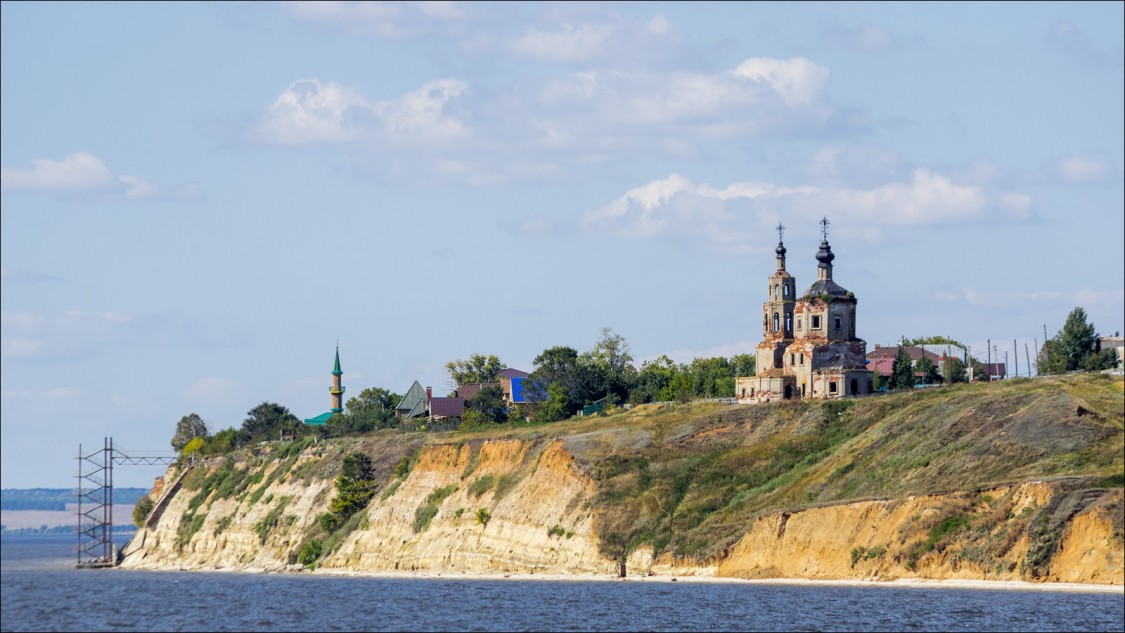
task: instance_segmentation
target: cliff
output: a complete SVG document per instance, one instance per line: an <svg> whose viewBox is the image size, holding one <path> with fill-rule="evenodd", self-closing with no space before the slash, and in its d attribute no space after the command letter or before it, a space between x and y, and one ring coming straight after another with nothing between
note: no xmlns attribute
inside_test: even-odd
<svg viewBox="0 0 1125 633"><path fill-rule="evenodd" d="M165 477L171 491L126 549L124 567L156 569L294 570L314 540L320 552L309 565L329 570L613 574L623 556L631 573L834 579L955 578L1122 584L1125 573L1122 485L1125 468L1125 404L1121 377L1083 376L931 390L843 402L807 402L738 406L703 403L638 407L630 411L548 425L504 427L481 433L418 434L389 431L331 441L276 442L204 460L185 474L173 468ZM372 457L378 491L370 503L342 526L325 521L343 456L358 451Z"/></svg>

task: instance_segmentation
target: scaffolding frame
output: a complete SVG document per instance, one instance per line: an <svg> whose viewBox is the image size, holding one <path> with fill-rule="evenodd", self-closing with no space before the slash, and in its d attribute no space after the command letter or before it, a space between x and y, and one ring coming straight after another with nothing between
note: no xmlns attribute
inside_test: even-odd
<svg viewBox="0 0 1125 633"><path fill-rule="evenodd" d="M113 472L115 463L122 465L169 465L179 459L175 456L159 455L129 455L115 448L112 437L104 437L102 448L84 454L81 443L78 450L77 529L77 568L100 568L117 566L118 553L112 539L113 517Z"/></svg>

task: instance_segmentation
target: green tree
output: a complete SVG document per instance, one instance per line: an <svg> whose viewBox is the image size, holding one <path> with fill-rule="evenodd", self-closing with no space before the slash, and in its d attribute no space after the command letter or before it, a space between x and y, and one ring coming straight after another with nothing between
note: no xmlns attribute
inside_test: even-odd
<svg viewBox="0 0 1125 633"><path fill-rule="evenodd" d="M139 498L134 507L132 515L134 525L138 528L142 527L146 519L154 507L155 503L150 495L144 495Z"/></svg>
<svg viewBox="0 0 1125 633"><path fill-rule="evenodd" d="M931 385L940 381L941 377L936 366L931 359L923 355L923 357L915 364L914 371L915 374L922 373L922 384Z"/></svg>
<svg viewBox="0 0 1125 633"><path fill-rule="evenodd" d="M552 422L570 418L575 412L578 406L571 401L565 385L560 382L553 382L547 388L547 397L541 402L537 415L537 419L544 422Z"/></svg>
<svg viewBox="0 0 1125 633"><path fill-rule="evenodd" d="M171 444L177 452L181 451L188 442L197 437L201 437L205 440L209 438L210 434L205 423L200 416L193 412L182 417L176 426L175 432L171 440Z"/></svg>
<svg viewBox="0 0 1125 633"><path fill-rule="evenodd" d="M265 440L276 440L281 431L296 431L301 430L302 422L285 407L276 403L264 402L247 412L248 417L243 421L242 430L247 441L253 442Z"/></svg>
<svg viewBox="0 0 1125 633"><path fill-rule="evenodd" d="M947 380L950 383L962 383L967 382L966 364L960 359L955 357L951 359L947 357L944 361Z"/></svg>
<svg viewBox="0 0 1125 633"><path fill-rule="evenodd" d="M525 393L528 400L535 403L551 401L551 413L542 419L552 421L569 417L569 413L559 417L554 417L568 411L572 411L582 404L583 393L580 377L578 352L571 347L557 346L545 350L534 359L534 369L524 382ZM557 385L552 392L551 387Z"/></svg>
<svg viewBox="0 0 1125 633"><path fill-rule="evenodd" d="M632 391L630 393L629 401L635 404L669 400L673 398L669 388L678 370L677 365L664 354L654 360L643 362Z"/></svg>
<svg viewBox="0 0 1125 633"><path fill-rule="evenodd" d="M479 424L504 422L507 418L503 391L498 384L485 385L476 395L466 401L463 421L470 426Z"/></svg>
<svg viewBox="0 0 1125 633"><path fill-rule="evenodd" d="M915 384L915 379L914 370L906 346L900 344L892 368L892 373L888 382L888 387L893 390L908 388L913 388Z"/></svg>
<svg viewBox="0 0 1125 633"><path fill-rule="evenodd" d="M336 480L337 495L330 503L330 511L338 517L339 524L343 524L354 513L365 508L374 494L376 486L373 463L369 456L360 452L353 452L344 457L341 473Z"/></svg>
<svg viewBox="0 0 1125 633"><path fill-rule="evenodd" d="M756 367L756 357L752 354L740 354L732 357L731 362L738 377L751 376L755 375Z"/></svg>
<svg viewBox="0 0 1125 633"><path fill-rule="evenodd" d="M499 374L505 367L498 357L491 355L472 354L467 361L459 359L448 362L445 366L450 376L452 391L462 385L473 383L486 383L498 381Z"/></svg>
<svg viewBox="0 0 1125 633"><path fill-rule="evenodd" d="M1087 357L1094 353L1096 348L1097 337L1094 325L1087 322L1087 313L1080 307L1076 307L1069 314L1062 329L1056 338L1066 363L1066 371L1072 371L1083 368Z"/></svg>
<svg viewBox="0 0 1125 633"><path fill-rule="evenodd" d="M612 395L617 403L628 400L629 392L636 378L636 370L632 365L632 358L627 341L609 327L603 327L601 333L601 337L592 349L579 357L580 380L583 384L585 393L584 402L598 399L604 396Z"/></svg>
<svg viewBox="0 0 1125 633"><path fill-rule="evenodd" d="M377 387L370 387L347 401L344 413L332 416L325 425L326 434L331 437L366 433L379 428L387 428L395 425L396 421L394 408L403 397L388 390Z"/></svg>

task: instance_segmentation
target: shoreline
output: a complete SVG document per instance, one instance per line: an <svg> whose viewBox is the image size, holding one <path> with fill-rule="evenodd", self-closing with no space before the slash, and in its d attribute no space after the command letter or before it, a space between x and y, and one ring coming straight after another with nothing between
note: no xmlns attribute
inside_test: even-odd
<svg viewBox="0 0 1125 633"><path fill-rule="evenodd" d="M277 572L325 576L382 578L389 579L403 579L495 581L592 582L705 583L755 585L883 587L892 588L1008 590L1013 591L1040 591L1118 594L1125 595L1125 585L1109 585L1086 583L1045 582L1041 583L1015 580L993 580L902 578L891 580L775 578L763 579L689 575L632 575L622 578L608 574L539 574L524 572L483 573L423 571L407 572L371 572L339 569L299 570L285 569ZM278 573L262 569L260 573Z"/></svg>

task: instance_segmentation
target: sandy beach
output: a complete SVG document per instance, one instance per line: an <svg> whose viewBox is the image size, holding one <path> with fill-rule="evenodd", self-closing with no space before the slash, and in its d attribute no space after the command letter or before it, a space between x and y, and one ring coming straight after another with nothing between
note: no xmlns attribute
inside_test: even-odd
<svg viewBox="0 0 1125 633"><path fill-rule="evenodd" d="M1079 592L1117 594L1125 595L1125 585L1108 585L1094 584L980 580L964 579L898 579L885 581L853 579L819 580L805 579L749 579L709 576L631 575L621 579L615 575L507 573L487 574L460 572L365 572L334 569L320 569L312 572L298 572L320 575L412 579L499 580L530 581L685 583L711 583L757 585L844 586L911 588L961 589Z"/></svg>

